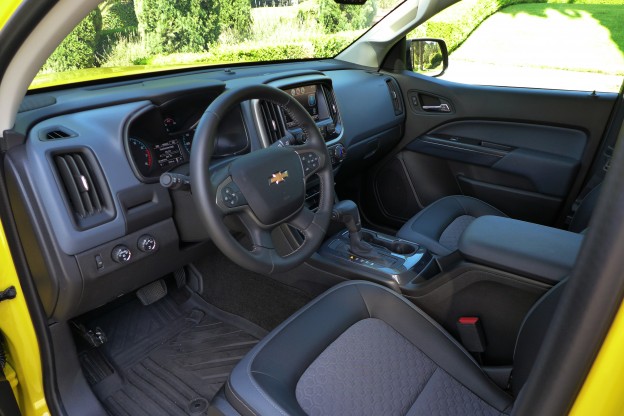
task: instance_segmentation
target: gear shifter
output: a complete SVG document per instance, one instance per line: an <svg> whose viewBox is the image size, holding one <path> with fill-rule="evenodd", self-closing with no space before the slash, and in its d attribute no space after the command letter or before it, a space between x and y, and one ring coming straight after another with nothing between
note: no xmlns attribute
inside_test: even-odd
<svg viewBox="0 0 624 416"><path fill-rule="evenodd" d="M350 252L355 255L365 258L372 259L378 258L377 252L373 246L362 240L361 223L358 207L352 200L343 200L334 205L331 218L344 224L348 231L350 242Z"/></svg>

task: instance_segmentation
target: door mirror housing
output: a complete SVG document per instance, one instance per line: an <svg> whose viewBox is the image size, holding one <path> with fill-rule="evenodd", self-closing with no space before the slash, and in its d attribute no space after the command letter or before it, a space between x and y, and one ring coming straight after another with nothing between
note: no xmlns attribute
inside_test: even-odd
<svg viewBox="0 0 624 416"><path fill-rule="evenodd" d="M416 39L408 40L407 57L407 65L409 70L421 74L434 77L440 76L444 73L448 66L448 50L445 41L441 39L429 38Z"/></svg>

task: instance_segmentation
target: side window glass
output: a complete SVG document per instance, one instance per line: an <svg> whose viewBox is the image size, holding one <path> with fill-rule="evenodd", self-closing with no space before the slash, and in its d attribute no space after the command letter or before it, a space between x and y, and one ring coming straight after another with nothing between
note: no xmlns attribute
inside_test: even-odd
<svg viewBox="0 0 624 416"><path fill-rule="evenodd" d="M440 79L472 84L588 91L618 92L624 76L624 0L568 0L571 2L533 2L525 3L514 0L463 0L441 12L414 30L407 38L441 38L446 41L449 53L449 67Z"/></svg>

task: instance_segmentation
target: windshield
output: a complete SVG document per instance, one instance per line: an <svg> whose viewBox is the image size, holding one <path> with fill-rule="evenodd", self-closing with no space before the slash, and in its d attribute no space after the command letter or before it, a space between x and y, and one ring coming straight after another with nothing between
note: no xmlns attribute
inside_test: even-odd
<svg viewBox="0 0 624 416"><path fill-rule="evenodd" d="M403 0L370 0L363 6L338 4L330 0L106 0L88 15L66 38L49 58L31 84L31 89L120 76L191 67L225 65L258 62L332 58L348 46L400 4Z"/></svg>

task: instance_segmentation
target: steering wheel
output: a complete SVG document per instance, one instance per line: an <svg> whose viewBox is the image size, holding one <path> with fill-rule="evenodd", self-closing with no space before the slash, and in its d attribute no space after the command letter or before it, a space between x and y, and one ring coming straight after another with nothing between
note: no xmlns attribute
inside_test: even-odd
<svg viewBox="0 0 624 416"><path fill-rule="evenodd" d="M314 121L301 104L285 92L267 85L257 85L228 90L223 93L212 102L202 116L196 130L190 162L191 188L200 219L217 247L234 262L250 270L265 274L286 271L301 264L318 249L328 228L333 202L333 173L329 155L324 140ZM238 157L211 173L210 163L215 145L218 125L233 107L250 99L259 99L279 105L302 129L307 138L306 144L291 146L271 146ZM304 237L303 243L294 252L282 257L276 251L271 231L282 224L288 224L300 231ZM224 222L224 218L231 215L238 217L250 236L253 249L247 250L233 237ZM316 175L320 180L320 203L317 211L313 212L304 205L306 182Z"/></svg>

